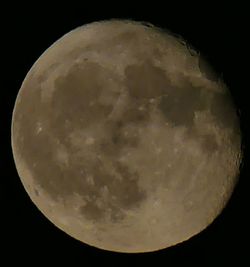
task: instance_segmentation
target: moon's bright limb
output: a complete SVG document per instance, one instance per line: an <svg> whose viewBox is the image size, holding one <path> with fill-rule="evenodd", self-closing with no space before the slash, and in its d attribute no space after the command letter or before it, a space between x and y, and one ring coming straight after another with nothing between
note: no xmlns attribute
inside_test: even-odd
<svg viewBox="0 0 250 267"><path fill-rule="evenodd" d="M12 144L15 163L24 187L32 200L48 219L71 236L91 245L108 250L127 252L143 252L156 250L168 247L188 239L208 226L221 211L228 200L237 180L241 156L241 138L238 118L228 90L223 82L216 77L195 51L190 51L185 43L151 25L147 25L136 22L114 20L105 22L93 23L76 29L63 37L49 48L37 61L27 75L19 92L14 109L12 125Z"/></svg>

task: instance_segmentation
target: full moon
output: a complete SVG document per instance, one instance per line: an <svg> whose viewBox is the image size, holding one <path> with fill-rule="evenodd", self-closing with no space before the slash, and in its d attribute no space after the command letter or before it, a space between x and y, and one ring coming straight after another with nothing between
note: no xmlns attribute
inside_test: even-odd
<svg viewBox="0 0 250 267"><path fill-rule="evenodd" d="M91 23L75 29L62 37L44 52L31 68L23 82L15 103L12 120L12 148L16 167L22 183L32 201L52 223L72 237L92 246L107 250L121 252L147 252L163 249L184 241L201 232L219 215L229 199L239 176L242 155L240 126L236 108L226 85L199 53L192 48L182 39L166 31L148 23L125 20L111 20Z"/></svg>

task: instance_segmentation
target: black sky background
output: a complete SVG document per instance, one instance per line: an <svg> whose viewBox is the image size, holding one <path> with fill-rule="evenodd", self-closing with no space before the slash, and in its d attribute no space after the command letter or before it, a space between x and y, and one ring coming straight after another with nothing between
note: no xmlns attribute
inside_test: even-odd
<svg viewBox="0 0 250 267"><path fill-rule="evenodd" d="M123 263L133 266L149 264L157 266L161 264L175 266L212 266L233 264L237 266L247 266L249 262L249 243L250 235L248 214L250 210L249 199L249 176L250 172L249 159L249 117L250 113L248 93L249 87L248 76L249 68L247 62L249 51L247 40L248 29L245 12L246 8L237 4L231 6L225 1L221 1L221 6L215 5L201 1L196 5L189 3L184 6L182 2L177 2L175 6L171 5L169 1L159 2L150 2L140 4L117 1L116 5L98 2L94 3L92 8L84 4L62 3L56 8L43 4L34 1L26 5L11 4L7 7L2 8L1 29L1 42L4 47L1 54L2 72L2 85L0 97L1 110L0 127L1 132L0 163L1 170L0 183L0 201L1 207L0 220L0 266L10 266L12 260L25 263L29 266L43 262L51 266L51 261L70 264L69 266L91 265L100 264L118 266ZM171 248L151 253L131 254L113 253L91 247L71 238L58 229L43 216L30 200L19 179L12 156L10 137L11 116L17 94L23 80L36 59L54 42L64 34L73 29L86 23L111 18L125 18L149 22L158 26L166 28L175 33L180 35L202 53L213 66L216 71L223 75L225 81L232 93L240 113L245 151L244 163L238 184L228 204L221 215L204 231L188 241ZM8 265L1 264L4 259L8 261Z"/></svg>

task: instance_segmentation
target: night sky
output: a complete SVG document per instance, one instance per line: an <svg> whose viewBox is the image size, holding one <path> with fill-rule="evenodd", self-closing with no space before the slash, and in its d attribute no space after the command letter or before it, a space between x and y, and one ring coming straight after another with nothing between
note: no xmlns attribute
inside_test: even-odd
<svg viewBox="0 0 250 267"><path fill-rule="evenodd" d="M57 8L38 2L32 2L25 6L10 5L2 8L1 28L2 60L2 77L4 84L1 88L1 143L0 157L1 177L0 181L1 219L1 235L0 264L10 267L12 260L33 265L44 262L49 266L51 261L59 263L69 262L69 266L92 265L99 262L103 265L119 266L121 263L132 266L148 264L157 266L161 264L175 266L214 266L231 264L237 266L247 266L250 235L248 213L250 209L249 202L249 182L248 178L250 173L248 140L250 127L248 123L250 112L248 93L248 70L247 57L249 53L246 49L248 29L245 14L245 7L237 5L230 7L227 1L221 1L221 7L200 1L199 5L178 3L174 7L166 3L158 5L155 1L140 4L117 1L115 6L106 2L92 2L93 7L81 5L75 7L72 2L61 3ZM209 61L217 72L222 75L232 94L239 111L243 138L244 158L240 178L232 197L221 215L204 231L188 241L165 250L144 254L125 254L108 252L85 245L77 241L58 229L44 217L30 200L20 181L15 167L11 149L10 129L12 112L17 94L22 82L30 68L37 59L49 46L63 35L73 29L86 23L111 18L123 18L149 22L157 26L163 27L183 37ZM6 259L7 264L1 264Z"/></svg>

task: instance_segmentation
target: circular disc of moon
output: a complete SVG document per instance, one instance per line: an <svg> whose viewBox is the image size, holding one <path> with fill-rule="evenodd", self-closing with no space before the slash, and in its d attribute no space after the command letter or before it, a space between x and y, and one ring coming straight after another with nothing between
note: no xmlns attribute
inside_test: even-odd
<svg viewBox="0 0 250 267"><path fill-rule="evenodd" d="M124 20L111 20L88 24L71 31L56 42L42 54L29 71L17 96L12 119L12 149L17 170L25 189L34 203L53 224L71 236L89 245L108 250L120 252L146 252L167 248L190 238L204 229L218 216L230 197L237 180L241 159L241 136L238 116L228 89L221 79L216 75L203 58L182 40L161 29L149 24Z"/></svg>

